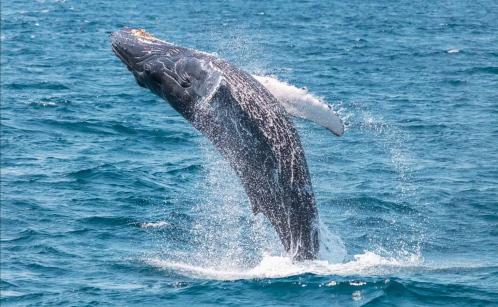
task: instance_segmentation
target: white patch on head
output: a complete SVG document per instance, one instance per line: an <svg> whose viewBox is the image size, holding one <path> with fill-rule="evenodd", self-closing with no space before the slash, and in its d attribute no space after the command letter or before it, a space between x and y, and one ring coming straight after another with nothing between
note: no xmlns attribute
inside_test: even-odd
<svg viewBox="0 0 498 307"><path fill-rule="evenodd" d="M139 37L139 40L141 43L152 44L159 42L164 43L170 45L175 45L172 43L168 43L170 42L163 41L154 37L154 35L147 33L145 29L139 29L141 28L137 29L132 29L131 31L133 35Z"/></svg>

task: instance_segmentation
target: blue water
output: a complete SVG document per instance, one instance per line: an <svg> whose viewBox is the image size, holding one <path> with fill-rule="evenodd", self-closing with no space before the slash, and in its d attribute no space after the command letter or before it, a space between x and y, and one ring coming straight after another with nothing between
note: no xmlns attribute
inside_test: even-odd
<svg viewBox="0 0 498 307"><path fill-rule="evenodd" d="M8 1L1 3L1 306L254 306L359 306L498 305L498 6L496 1L401 1L308 1L292 4L285 1L170 1ZM141 27L160 38L187 47L215 53L256 75L271 75L288 84L304 87L339 111L348 128L341 139L312 122L295 119L305 148L322 223L323 245L327 249L316 262L294 263L287 259L273 230L264 216L252 216L248 199L231 169L207 141L163 101L136 84L128 70L113 53L107 36L124 26Z"/></svg>

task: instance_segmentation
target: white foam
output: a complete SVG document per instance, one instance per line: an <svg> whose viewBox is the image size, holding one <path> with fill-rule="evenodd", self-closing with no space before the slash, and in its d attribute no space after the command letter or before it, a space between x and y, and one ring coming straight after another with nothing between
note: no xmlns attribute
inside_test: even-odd
<svg viewBox="0 0 498 307"><path fill-rule="evenodd" d="M144 223L140 224L140 227L145 229L150 228L157 228L162 227L170 224L164 221L160 221L158 222L152 222Z"/></svg>
<svg viewBox="0 0 498 307"><path fill-rule="evenodd" d="M344 126L338 112L334 111L330 105L326 104L318 97L312 94L310 94L306 88L298 88L285 82L280 81L271 76L252 76L267 88L282 104L288 113L295 117L305 119L316 123L329 130L340 137L344 131Z"/></svg>
<svg viewBox="0 0 498 307"><path fill-rule="evenodd" d="M243 270L225 269L217 267L204 267L178 262L163 260L155 258L145 261L150 265L163 270L172 271L177 274L194 278L221 280L254 279L255 278L281 278L309 273L319 275L327 276L332 275L347 276L354 275L371 276L382 275L398 271L409 268L420 266L421 262L416 257L401 260L392 258L386 258L369 251L365 251L365 253L354 256L355 260L344 263L331 263L325 260L320 260L300 262L293 262L291 258L279 256L265 256L257 266Z"/></svg>
<svg viewBox="0 0 498 307"><path fill-rule="evenodd" d="M455 49L447 51L447 53L457 53L460 51L458 49Z"/></svg>

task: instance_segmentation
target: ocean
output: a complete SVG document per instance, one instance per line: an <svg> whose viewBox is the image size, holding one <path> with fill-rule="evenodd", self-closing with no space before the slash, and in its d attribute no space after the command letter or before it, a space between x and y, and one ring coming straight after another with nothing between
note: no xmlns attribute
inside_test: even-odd
<svg viewBox="0 0 498 307"><path fill-rule="evenodd" d="M498 306L498 3L494 1L296 1L89 1L8 1L1 4L1 306ZM272 78L281 92L306 86L311 97L329 104L343 119L347 130L341 138L314 123L294 118L307 157L320 218L322 251L316 261L294 262L288 258L273 228L263 215L253 216L249 200L233 171L212 145L169 105L140 86L112 51L108 34L126 26L145 29L160 39L220 56L256 76Z"/></svg>

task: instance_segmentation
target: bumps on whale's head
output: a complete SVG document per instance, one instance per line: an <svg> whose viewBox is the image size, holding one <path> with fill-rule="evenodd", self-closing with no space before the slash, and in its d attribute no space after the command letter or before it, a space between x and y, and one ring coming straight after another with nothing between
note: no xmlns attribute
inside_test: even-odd
<svg viewBox="0 0 498 307"><path fill-rule="evenodd" d="M156 37L152 34L147 33L145 29L137 28L139 29L132 29L131 31L135 36L151 38L152 38Z"/></svg>

